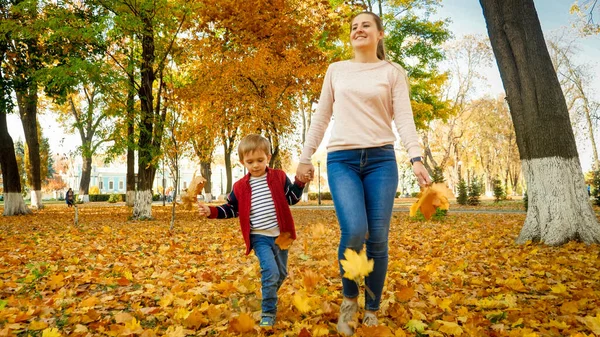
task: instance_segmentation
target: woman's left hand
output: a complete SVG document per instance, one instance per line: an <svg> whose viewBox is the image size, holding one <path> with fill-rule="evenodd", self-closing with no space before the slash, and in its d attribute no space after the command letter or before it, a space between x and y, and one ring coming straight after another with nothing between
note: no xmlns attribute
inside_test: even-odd
<svg viewBox="0 0 600 337"><path fill-rule="evenodd" d="M413 164L413 171L417 179L419 185L421 186L425 186L429 185L433 182L432 181L423 163L419 161L418 161Z"/></svg>

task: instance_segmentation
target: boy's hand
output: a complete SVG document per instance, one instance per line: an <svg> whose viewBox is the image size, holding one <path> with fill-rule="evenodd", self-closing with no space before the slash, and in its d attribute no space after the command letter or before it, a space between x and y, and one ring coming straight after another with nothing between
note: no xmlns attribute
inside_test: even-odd
<svg viewBox="0 0 600 337"><path fill-rule="evenodd" d="M210 208L206 205L199 201L197 201L198 208L199 212L200 215L209 216L211 212L210 213Z"/></svg>

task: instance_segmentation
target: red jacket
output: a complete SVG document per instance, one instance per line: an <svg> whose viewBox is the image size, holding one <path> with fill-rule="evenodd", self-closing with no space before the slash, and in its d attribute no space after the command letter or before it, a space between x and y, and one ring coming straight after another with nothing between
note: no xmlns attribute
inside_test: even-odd
<svg viewBox="0 0 600 337"><path fill-rule="evenodd" d="M296 239L296 233L293 219L289 205L296 204L300 199L305 184L296 179L293 184L282 170L267 168L267 184L271 192L275 207L279 228L281 233L289 232L292 239ZM251 197L250 175L249 173L235 183L233 187L233 191L227 196L227 203L216 207L210 206L211 213L209 218L226 218L239 217L241 230L246 246L246 256L252 249L250 242L250 219Z"/></svg>

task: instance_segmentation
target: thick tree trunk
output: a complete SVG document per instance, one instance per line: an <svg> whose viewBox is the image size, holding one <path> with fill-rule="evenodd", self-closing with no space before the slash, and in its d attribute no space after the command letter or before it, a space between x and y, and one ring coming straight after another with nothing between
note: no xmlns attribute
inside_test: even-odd
<svg viewBox="0 0 600 337"><path fill-rule="evenodd" d="M82 169L78 198L81 201L85 202L89 202L89 187L91 178L92 162L92 157L87 157L83 153L82 158L83 162Z"/></svg>
<svg viewBox="0 0 600 337"><path fill-rule="evenodd" d="M31 186L31 206L39 209L43 208L41 196L41 168L40 149L37 128L37 86L31 85L24 91L17 91L16 95L20 114L29 156L31 177L32 177Z"/></svg>
<svg viewBox="0 0 600 337"><path fill-rule="evenodd" d="M134 83L130 83L127 101L127 162L126 185L126 205L132 207L134 206L136 186L135 177L135 152L134 147L135 141L134 132L135 114L134 105L135 101L134 92ZM132 73L130 81L133 81L133 75Z"/></svg>
<svg viewBox="0 0 600 337"><path fill-rule="evenodd" d="M531 240L557 245L576 239L589 244L600 243L600 227L589 204L567 107L559 82L547 49L533 0L480 0L494 53L497 61L515 129L517 143L528 189L529 205L527 217L518 241L522 243Z"/></svg>
<svg viewBox="0 0 600 337"><path fill-rule="evenodd" d="M32 212L27 208L21 193L21 187L17 161L14 150L14 144L7 128L7 118L5 112L0 112L0 167L2 172L4 195L4 216L9 216L27 214Z"/></svg>

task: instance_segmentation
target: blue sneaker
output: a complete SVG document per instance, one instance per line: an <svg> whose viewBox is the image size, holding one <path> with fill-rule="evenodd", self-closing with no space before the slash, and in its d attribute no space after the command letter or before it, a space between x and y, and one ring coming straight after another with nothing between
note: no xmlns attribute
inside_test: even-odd
<svg viewBox="0 0 600 337"><path fill-rule="evenodd" d="M275 323L275 316L270 316L264 315L266 316L262 316L259 325L262 328L270 329L273 328L273 327Z"/></svg>

